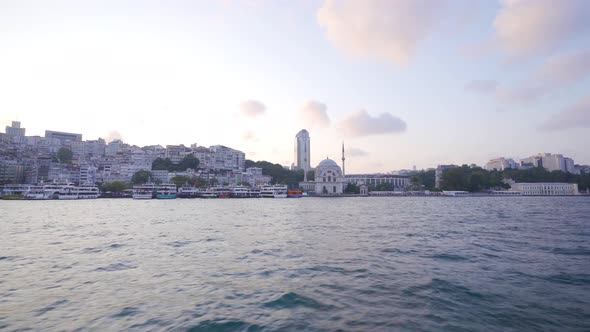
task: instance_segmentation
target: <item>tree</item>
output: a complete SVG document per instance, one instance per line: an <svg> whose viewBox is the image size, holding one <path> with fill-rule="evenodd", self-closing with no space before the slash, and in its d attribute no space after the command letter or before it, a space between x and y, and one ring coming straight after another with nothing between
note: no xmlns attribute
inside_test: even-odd
<svg viewBox="0 0 590 332"><path fill-rule="evenodd" d="M309 170L307 173L307 180L310 181L315 181L315 171L313 170Z"/></svg>
<svg viewBox="0 0 590 332"><path fill-rule="evenodd" d="M345 193L352 194L359 194L360 192L360 187L352 183L348 183L345 189L344 190Z"/></svg>
<svg viewBox="0 0 590 332"><path fill-rule="evenodd" d="M200 163L199 159L190 154L186 156L185 156L175 168L179 171L185 171L188 169L193 169L193 170L197 169Z"/></svg>
<svg viewBox="0 0 590 332"><path fill-rule="evenodd" d="M58 162L70 164L72 160L73 154L71 150L65 147L60 147L60 148L57 153L57 159L60 161Z"/></svg>
<svg viewBox="0 0 590 332"><path fill-rule="evenodd" d="M187 183L190 183L190 181L189 177L183 176L176 176L172 178L171 181L173 183L178 187L180 187Z"/></svg>
<svg viewBox="0 0 590 332"><path fill-rule="evenodd" d="M141 184L146 183L151 180L150 179L152 175L151 172L143 170L142 170L135 172L132 177L131 182L134 184Z"/></svg>
<svg viewBox="0 0 590 332"><path fill-rule="evenodd" d="M247 168L248 167L257 167L262 168L262 172L264 175L268 175L272 178L271 182L274 184L286 184L292 187L298 186L299 182L303 181L304 175L304 170L290 170L285 168L279 164L275 164L265 161L260 161L254 162L250 160L246 160L245 164Z"/></svg>
<svg viewBox="0 0 590 332"><path fill-rule="evenodd" d="M161 158L157 158L153 161L152 166L152 170L166 170L170 171L172 167L172 161L168 158L163 159Z"/></svg>
<svg viewBox="0 0 590 332"><path fill-rule="evenodd" d="M128 186L126 183L119 181L115 181L111 182L105 183L101 185L101 190L104 192L121 192L128 188Z"/></svg>

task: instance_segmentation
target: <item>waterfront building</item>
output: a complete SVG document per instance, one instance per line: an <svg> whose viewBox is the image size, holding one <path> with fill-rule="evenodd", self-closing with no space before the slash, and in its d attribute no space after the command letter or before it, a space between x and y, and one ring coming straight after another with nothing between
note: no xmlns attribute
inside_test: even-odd
<svg viewBox="0 0 590 332"><path fill-rule="evenodd" d="M192 149L192 153L199 161L199 168L206 169L212 169L213 167L213 152L209 149L205 147L193 147Z"/></svg>
<svg viewBox="0 0 590 332"><path fill-rule="evenodd" d="M406 189L410 184L410 179L408 176L404 176L387 174L351 174L345 176L345 182L359 186L363 186L363 185L375 187L381 185L390 185L397 191L401 191Z"/></svg>
<svg viewBox="0 0 590 332"><path fill-rule="evenodd" d="M442 182L442 178L444 171L445 171L449 169L454 168L460 167L459 166L451 164L449 165L438 165L435 171L435 188L440 190Z"/></svg>
<svg viewBox="0 0 590 332"><path fill-rule="evenodd" d="M266 175L262 175L262 168L256 167L249 167L242 175L242 183L246 183L251 186L255 186L266 185L270 183L273 177Z"/></svg>
<svg viewBox="0 0 590 332"><path fill-rule="evenodd" d="M487 162L484 168L489 171L503 171L506 169L518 169L518 165L513 159L501 157L499 158L493 159Z"/></svg>
<svg viewBox="0 0 590 332"><path fill-rule="evenodd" d="M66 145L66 143L71 142L78 142L82 141L82 134L71 133L55 131L47 130L45 132L45 138L51 141L56 140L58 140L61 145Z"/></svg>
<svg viewBox="0 0 590 332"><path fill-rule="evenodd" d="M510 190L518 192L525 196L562 196L579 195L578 187L577 183L513 183Z"/></svg>
<svg viewBox="0 0 590 332"><path fill-rule="evenodd" d="M326 158L319 163L315 170L314 191L316 195L341 195L344 190L345 180L340 167L336 162L330 159Z"/></svg>
<svg viewBox="0 0 590 332"><path fill-rule="evenodd" d="M107 147L106 145L105 154L108 156L114 156L118 154L121 149L121 145L124 143L121 140L117 139L114 140L108 143Z"/></svg>
<svg viewBox="0 0 590 332"><path fill-rule="evenodd" d="M295 138L295 157L294 155L295 163L293 169L296 170L304 169L304 181L307 181L307 172L311 169L310 154L310 137L308 131L303 129L298 132Z"/></svg>

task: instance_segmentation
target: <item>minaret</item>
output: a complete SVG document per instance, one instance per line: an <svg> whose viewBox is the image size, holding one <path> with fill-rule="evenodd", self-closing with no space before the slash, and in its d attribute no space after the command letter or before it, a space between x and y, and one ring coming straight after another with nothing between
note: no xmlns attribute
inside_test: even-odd
<svg viewBox="0 0 590 332"><path fill-rule="evenodd" d="M342 141L342 176L345 177L345 157L344 144Z"/></svg>

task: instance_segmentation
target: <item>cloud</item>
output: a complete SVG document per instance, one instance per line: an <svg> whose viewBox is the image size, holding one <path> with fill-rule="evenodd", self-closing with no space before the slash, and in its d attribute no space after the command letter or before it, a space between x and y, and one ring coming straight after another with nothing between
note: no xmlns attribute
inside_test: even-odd
<svg viewBox="0 0 590 332"><path fill-rule="evenodd" d="M347 148L345 151L346 155L349 157L360 157L367 156L368 154L368 152L362 149L358 148Z"/></svg>
<svg viewBox="0 0 590 332"><path fill-rule="evenodd" d="M329 117L327 113L327 106L320 102L312 100L307 102L300 110L300 117L303 122L304 123L309 126L323 128L330 126L330 121Z"/></svg>
<svg viewBox="0 0 590 332"><path fill-rule="evenodd" d="M588 33L590 29L590 1L582 0L502 0L503 7L497 15L493 24L495 29L495 40L504 51L511 57L524 57L552 51L573 40L585 38L589 38Z"/></svg>
<svg viewBox="0 0 590 332"><path fill-rule="evenodd" d="M444 1L418 0L344 0L340 1L326 0L317 13L318 24L325 30L326 38L336 47L355 56L373 58L392 62L399 65L405 65L414 55L418 42L426 38L430 32L436 20L436 15L444 5Z"/></svg>
<svg viewBox="0 0 590 332"><path fill-rule="evenodd" d="M494 80L472 80L466 84L466 88L467 90L475 92L485 94L492 93L497 90L496 89L498 85L498 82Z"/></svg>
<svg viewBox="0 0 590 332"><path fill-rule="evenodd" d="M246 132L242 134L242 139L245 141L258 142L259 140L258 138L253 131L246 131Z"/></svg>
<svg viewBox="0 0 590 332"><path fill-rule="evenodd" d="M383 113L376 117L372 117L365 110L361 110L352 114L346 118L340 123L339 128L346 136L357 137L382 134L397 133L404 132L407 128L406 122L388 113Z"/></svg>
<svg viewBox="0 0 590 332"><path fill-rule="evenodd" d="M239 105L240 111L239 115L240 114L247 117L254 118L258 116L263 115L266 111L266 107L262 102L255 100L248 100L243 102Z"/></svg>
<svg viewBox="0 0 590 332"><path fill-rule="evenodd" d="M498 101L513 103L528 103L536 101L557 91L574 85L590 77L590 50L581 50L562 54L548 58L542 65L536 68L520 82L513 86L504 86L493 80L474 80L467 83L466 90L484 94L493 94Z"/></svg>
<svg viewBox="0 0 590 332"><path fill-rule="evenodd" d="M106 135L105 140L107 143L111 142L115 140L122 140L122 136L118 131L114 130L112 130Z"/></svg>
<svg viewBox="0 0 590 332"><path fill-rule="evenodd" d="M586 97L568 108L552 115L538 128L547 131L557 131L578 128L590 128L590 97Z"/></svg>

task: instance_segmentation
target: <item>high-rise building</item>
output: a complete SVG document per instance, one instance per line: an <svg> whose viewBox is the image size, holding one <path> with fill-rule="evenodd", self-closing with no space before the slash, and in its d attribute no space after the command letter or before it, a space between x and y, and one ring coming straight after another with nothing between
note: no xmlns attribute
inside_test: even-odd
<svg viewBox="0 0 590 332"><path fill-rule="evenodd" d="M62 145L69 141L72 142L76 142L82 141L82 134L71 133L46 130L45 133L45 138L51 141L55 140L59 140Z"/></svg>
<svg viewBox="0 0 590 332"><path fill-rule="evenodd" d="M493 159L488 162L485 167L486 170L491 171L503 171L506 169L518 169L518 165L513 159L501 157L499 158Z"/></svg>
<svg viewBox="0 0 590 332"><path fill-rule="evenodd" d="M521 160L521 165L531 165L534 167L543 167L549 171L558 171L574 173L576 172L573 159L565 157L561 154L541 153Z"/></svg>
<svg viewBox="0 0 590 332"><path fill-rule="evenodd" d="M12 126L6 126L6 132L5 130L6 135L10 136L11 137L24 137L25 135L25 128L21 128L21 123L17 121L12 121Z"/></svg>
<svg viewBox="0 0 590 332"><path fill-rule="evenodd" d="M310 156L310 137L308 131L303 129L296 135L294 155L295 162L294 169L300 169L304 170L304 181L307 181L307 172L311 169Z"/></svg>

